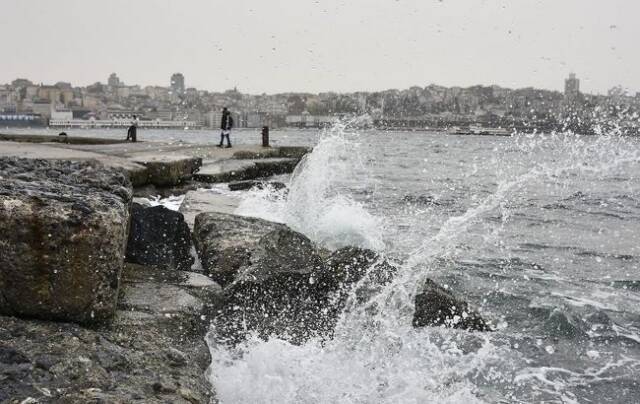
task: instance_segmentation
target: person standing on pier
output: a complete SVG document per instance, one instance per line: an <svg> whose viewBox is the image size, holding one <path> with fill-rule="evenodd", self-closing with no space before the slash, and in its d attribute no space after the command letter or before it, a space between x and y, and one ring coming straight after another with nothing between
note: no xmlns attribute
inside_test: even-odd
<svg viewBox="0 0 640 404"><path fill-rule="evenodd" d="M221 139L218 147L223 147L225 136L227 141L227 148L231 148L230 136L231 130L233 127L234 122L230 112L228 111L227 107L224 107L222 112L221 125Z"/></svg>
<svg viewBox="0 0 640 404"><path fill-rule="evenodd" d="M133 142L137 142L137 135L138 119L136 115L133 115L133 120L127 132L127 141L130 140Z"/></svg>

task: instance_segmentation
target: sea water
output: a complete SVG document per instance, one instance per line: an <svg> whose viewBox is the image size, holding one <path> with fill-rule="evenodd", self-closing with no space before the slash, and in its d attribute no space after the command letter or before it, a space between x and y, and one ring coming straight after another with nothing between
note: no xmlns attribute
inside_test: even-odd
<svg viewBox="0 0 640 404"><path fill-rule="evenodd" d="M441 133L364 131L338 126L323 132L290 130L272 131L273 143L316 146L290 178L288 193L268 189L247 192L237 212L285 223L330 249L352 244L370 248L401 264L395 281L364 305L349 304L339 320L334 340L293 345L275 336L266 341L254 337L234 348L209 343L213 360L208 376L221 403L534 403L640 403L640 179L640 141L609 134L590 138L567 133L491 137L448 135ZM413 299L420 284L428 276L471 304L493 323L496 332L484 333L435 328L412 328ZM143 131L141 137L173 143L217 143L216 131L156 131ZM236 144L259 142L258 131L236 131ZM119 131L75 131L73 135L120 137ZM157 202L178 204L177 198Z"/></svg>
<svg viewBox="0 0 640 404"><path fill-rule="evenodd" d="M352 244L375 250L399 263L396 279L368 302L347 304L331 341L312 341L296 346L275 335L266 341L253 337L235 348L211 343L210 379L221 403L331 403L620 402L640 402L640 243L640 145L636 139L613 136L584 137L569 133L522 135L505 138L401 132L358 131L339 126L317 135L314 149L291 176L288 193L267 189L247 193L237 212L284 223L330 249ZM414 329L411 325L414 297L426 277L434 279L479 310L497 331L484 333L435 328Z"/></svg>

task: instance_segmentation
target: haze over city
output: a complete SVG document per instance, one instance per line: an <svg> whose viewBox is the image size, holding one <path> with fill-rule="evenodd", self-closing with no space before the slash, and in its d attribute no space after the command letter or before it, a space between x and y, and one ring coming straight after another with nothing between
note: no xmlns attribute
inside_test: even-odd
<svg viewBox="0 0 640 404"><path fill-rule="evenodd" d="M0 84L22 76L39 83L71 82L75 85L86 85L100 81L116 70L124 82L143 85L166 85L169 74L180 70L188 79L188 86L214 91L237 87L246 93L349 91L371 91L434 83L447 86L498 85L514 88L527 87L562 90L564 77L575 71L581 78L581 89L588 93L603 93L616 84L633 92L640 91L640 58L635 41L640 35L636 19L640 12L640 3L621 0L603 2L578 0L472 1L420 1L398 0L364 1L224 1L193 0L183 1L153 0L125 1L63 0L52 2L29 0L9 0L4 2L0 20L0 36L13 39L4 41Z"/></svg>

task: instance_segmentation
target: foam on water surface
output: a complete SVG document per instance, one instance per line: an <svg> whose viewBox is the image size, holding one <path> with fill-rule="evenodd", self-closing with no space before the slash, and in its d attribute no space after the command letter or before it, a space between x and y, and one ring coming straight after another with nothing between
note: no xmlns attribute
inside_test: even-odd
<svg viewBox="0 0 640 404"><path fill-rule="evenodd" d="M294 345L275 335L266 341L253 337L232 349L209 340L212 357L210 379L221 403L457 403L550 401L571 403L607 397L606 387L585 388L586 383L604 387L608 383L623 385L640 372L640 357L624 348L605 353L597 338L605 334L585 333L594 341L563 340L544 334L545 312L571 313L576 319L596 310L620 309L607 303L608 291L600 291L573 304L564 304L572 295L546 295L542 286L552 284L555 291L570 282L583 293L584 286L573 277L544 269L556 263L560 270L567 255L580 249L558 249L559 255L548 262L533 265L521 273L502 272L494 284L475 277L481 294L507 296L523 301L521 315L496 312L486 314L495 320L498 331L484 334L430 328L416 329L411 326L415 293L428 274L440 273L443 263L469 258L481 251L511 259L520 237L529 236L522 224L520 211L549 215L556 213L541 208L549 199L566 200L579 191L587 194L599 191L603 183L612 184L611 178L625 177L616 190L627 196L637 193L635 180L624 173L639 161L638 146L618 137L584 138L570 134L519 136L495 148L492 157L462 176L465 185L447 177L442 199L466 198L464 209L443 205L401 210L385 215L378 200L394 201L394 184L374 177L379 156L362 146L363 139L337 126L325 134L292 176L287 191L257 190L247 192L236 213L282 222L328 248L355 245L373 249L384 254L404 257L393 282L364 304L351 299L338 321L333 339ZM388 249L395 239L410 240L411 249L400 252ZM613 324L610 335L622 335L633 342L633 330ZM472 179L490 172L492 178L478 190ZM562 219L571 225L583 216L573 209ZM399 227L400 214L423 221ZM584 236L571 242L591 243L592 236L581 222ZM487 303L494 309L512 309L498 300ZM537 237L549 237L563 229L551 227L551 232ZM526 252L540 258L545 249ZM433 149L444 155L448 148ZM542 224L554 227L555 219ZM532 324L531 313L540 316ZM425 176L425 183L435 180ZM579 204L585 198L574 198Z"/></svg>

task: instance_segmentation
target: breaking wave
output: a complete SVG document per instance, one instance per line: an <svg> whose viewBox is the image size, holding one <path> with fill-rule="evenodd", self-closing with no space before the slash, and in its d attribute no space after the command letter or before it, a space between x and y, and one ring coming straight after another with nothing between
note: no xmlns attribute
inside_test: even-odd
<svg viewBox="0 0 640 404"><path fill-rule="evenodd" d="M408 237L418 238L417 247L406 253L395 280L367 302L349 301L337 324L334 338L328 341L310 340L298 346L274 336L266 341L254 336L234 348L210 342L212 361L209 376L221 403L446 403L525 402L547 400L561 402L579 402L583 383L601 384L624 380L640 370L640 359L623 353L600 355L592 345L586 354L589 366L585 371L575 370L576 364L567 360L567 368L557 364L560 349L574 359L581 347L542 335L523 335L517 325L513 327L496 312L498 332L485 334L435 328L418 330L411 325L415 294L427 275L443 261L453 262L470 249L460 248L466 242L477 248L488 246L504 248L500 235L516 220L513 211L539 203L538 214L545 215L545 192L552 188L558 200L582 202L574 187L586 193L597 189L596 182L623 174L629 165L640 162L638 148L623 139L603 136L596 139L585 139L576 135L554 134L547 136L518 136L496 151L503 156L516 155L512 161L488 160L483 168L495 175L495 186L481 197L472 199L462 214L444 218L434 233L411 233ZM287 192L267 188L249 192L236 212L284 223L330 249L348 245L357 245L388 254L389 235L394 236L393 217L372 213L376 194L358 199L353 195L361 188L376 189L384 185L372 179L371 154L362 147L360 136L337 126L322 135L312 153L305 157L291 178ZM561 277L548 274L548 282L565 280ZM584 338L595 337L586 331ZM522 310L538 310L534 306Z"/></svg>

